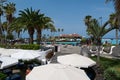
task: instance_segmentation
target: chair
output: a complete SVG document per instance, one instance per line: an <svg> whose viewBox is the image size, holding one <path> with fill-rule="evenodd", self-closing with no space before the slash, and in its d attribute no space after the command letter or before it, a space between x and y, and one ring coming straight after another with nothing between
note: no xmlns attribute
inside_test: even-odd
<svg viewBox="0 0 120 80"><path fill-rule="evenodd" d="M43 51L41 52L41 56L36 59L42 62L40 63L43 65L44 65L48 63L49 63L50 59L53 57L54 53L55 52L51 49L47 49L49 50Z"/></svg>
<svg viewBox="0 0 120 80"><path fill-rule="evenodd" d="M54 51L50 50L52 51L49 51L45 57L47 61L47 65L48 64L50 63L52 58L54 55Z"/></svg>
<svg viewBox="0 0 120 80"><path fill-rule="evenodd" d="M115 46L112 46L108 47L103 47L102 52L104 54L108 53L109 54L111 55L113 51L112 51Z"/></svg>
<svg viewBox="0 0 120 80"><path fill-rule="evenodd" d="M90 52L94 54L98 51L97 46L91 46L90 51Z"/></svg>

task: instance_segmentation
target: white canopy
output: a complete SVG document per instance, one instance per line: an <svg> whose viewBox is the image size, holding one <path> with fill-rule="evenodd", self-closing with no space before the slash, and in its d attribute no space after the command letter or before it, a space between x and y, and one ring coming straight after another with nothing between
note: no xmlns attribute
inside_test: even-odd
<svg viewBox="0 0 120 80"><path fill-rule="evenodd" d="M4 56L9 56L14 53L18 52L18 49L10 49L0 48L0 54Z"/></svg>
<svg viewBox="0 0 120 80"><path fill-rule="evenodd" d="M19 52L11 54L12 59L13 58L25 60L36 59L34 58L40 57L40 55L38 51L28 50L19 50Z"/></svg>
<svg viewBox="0 0 120 80"><path fill-rule="evenodd" d="M0 69L3 69L17 64L18 62L18 60L17 59L5 56L1 56L3 57L0 57L1 65L0 64Z"/></svg>
<svg viewBox="0 0 120 80"><path fill-rule="evenodd" d="M37 66L39 67L34 67L30 73L26 76L26 80L90 80L84 71L80 69L75 68L71 66L67 66L60 64L47 64L49 65Z"/></svg>
<svg viewBox="0 0 120 80"><path fill-rule="evenodd" d="M58 56L57 61L62 64L75 66L76 67L80 67L87 68L91 66L96 65L96 62L89 58L78 54L72 54L68 55Z"/></svg>

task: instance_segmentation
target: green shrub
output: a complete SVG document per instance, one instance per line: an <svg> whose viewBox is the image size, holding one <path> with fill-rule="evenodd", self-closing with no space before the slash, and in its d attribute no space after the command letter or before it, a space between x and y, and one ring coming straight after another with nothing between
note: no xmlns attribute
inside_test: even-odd
<svg viewBox="0 0 120 80"><path fill-rule="evenodd" d="M35 44L25 45L27 44L23 45L14 45L14 48L26 49L31 50L36 50L40 49L40 45Z"/></svg>
<svg viewBox="0 0 120 80"><path fill-rule="evenodd" d="M6 45L0 45L1 48L6 48Z"/></svg>
<svg viewBox="0 0 120 80"><path fill-rule="evenodd" d="M86 38L82 38L80 43L82 44L86 44L86 40L88 40Z"/></svg>
<svg viewBox="0 0 120 80"><path fill-rule="evenodd" d="M20 45L20 48L23 49L28 49L31 50L29 49L36 50L37 50L41 47L38 45L31 44L29 45Z"/></svg>
<svg viewBox="0 0 120 80"><path fill-rule="evenodd" d="M7 75L0 72L0 80L6 80L4 79L8 76Z"/></svg>
<svg viewBox="0 0 120 80"><path fill-rule="evenodd" d="M10 48L23 49L33 50L37 50L40 49L40 45L34 44L22 44L20 45L0 45L0 47L5 48Z"/></svg>
<svg viewBox="0 0 120 80"><path fill-rule="evenodd" d="M104 71L104 76L105 80L120 80L120 68L116 67L111 67L113 68L109 68ZM118 71L118 69L119 69L119 70Z"/></svg>

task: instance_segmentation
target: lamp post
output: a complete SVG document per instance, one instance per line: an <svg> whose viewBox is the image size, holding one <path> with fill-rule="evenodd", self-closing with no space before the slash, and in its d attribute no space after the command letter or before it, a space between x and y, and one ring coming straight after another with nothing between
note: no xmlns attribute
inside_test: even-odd
<svg viewBox="0 0 120 80"><path fill-rule="evenodd" d="M99 17L100 21L100 26L102 26L102 17L103 16Z"/></svg>
<svg viewBox="0 0 120 80"><path fill-rule="evenodd" d="M100 36L97 40L98 53L97 54L97 64L99 67L100 56L101 44L102 46L101 40L102 38ZM102 17L99 17L100 21L100 25L102 28Z"/></svg>

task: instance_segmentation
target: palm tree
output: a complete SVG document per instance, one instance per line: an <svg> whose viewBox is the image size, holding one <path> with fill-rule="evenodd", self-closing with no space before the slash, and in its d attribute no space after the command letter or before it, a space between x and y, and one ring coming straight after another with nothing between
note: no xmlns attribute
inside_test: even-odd
<svg viewBox="0 0 120 80"><path fill-rule="evenodd" d="M53 25L53 22L51 18L44 15L45 14L41 14L37 17L39 17L37 25L35 26L37 33L37 44L40 44L41 40L42 32L43 29L51 29L56 27Z"/></svg>
<svg viewBox="0 0 120 80"><path fill-rule="evenodd" d="M62 32L65 30L63 29L58 28L58 30L57 30L59 33ZM60 36L57 38L60 39ZM59 34L59 35L60 35L61 34Z"/></svg>
<svg viewBox="0 0 120 80"><path fill-rule="evenodd" d="M55 27L51 27L50 31L51 33L51 35L52 37L52 33L56 32L56 31Z"/></svg>
<svg viewBox="0 0 120 80"><path fill-rule="evenodd" d="M19 17L20 16L17 20L17 22L23 23L21 24L24 26L24 30L27 30L30 37L30 43L33 44L33 36L36 29L37 32L37 43L39 44L41 40L42 35L42 31L43 29L47 29L53 27L54 27L53 22L50 17L46 17L45 15L40 13L40 10L33 10L32 8L28 9L29 8L25 9L23 10L25 11L20 11Z"/></svg>
<svg viewBox="0 0 120 80"><path fill-rule="evenodd" d="M16 10L15 5L16 4L12 3L8 2L10 3L6 3L5 7L4 5L3 7L6 18L7 22L7 30L5 39L8 35L13 35L11 34L13 33L9 32L8 27L10 27L11 22L12 24L13 18L13 14L14 14Z"/></svg>
<svg viewBox="0 0 120 80"><path fill-rule="evenodd" d="M87 25L89 28L89 24L91 23L92 16L88 15L87 15L84 20L86 26Z"/></svg>
<svg viewBox="0 0 120 80"><path fill-rule="evenodd" d="M86 30L88 35L91 36L92 40L93 38L93 43L97 45L98 47L98 51L97 62L99 62L100 51L101 41L102 37L109 32L114 29L115 29L115 27L111 27L107 28L108 23L109 25L109 20L102 25L100 24L98 20L92 18L92 16L86 16L84 20L85 22L86 27L87 25L87 30Z"/></svg>
<svg viewBox="0 0 120 80"><path fill-rule="evenodd" d="M1 17L3 14L3 3L7 1L8 0L0 0L0 37L2 42L2 39L2 37L1 39L3 32L2 34L3 30L2 32L3 28L2 30L2 24ZM1 45L2 43L1 41Z"/></svg>
<svg viewBox="0 0 120 80"><path fill-rule="evenodd" d="M55 37L54 36L55 32L57 31L55 27L50 27L51 37L53 40L54 41ZM53 43L54 43L54 42L53 42Z"/></svg>
<svg viewBox="0 0 120 80"><path fill-rule="evenodd" d="M116 18L116 14L114 13L110 15L110 20L109 18L110 26L115 28L116 32L115 30L116 34L116 44L118 44L118 37L119 25L118 18Z"/></svg>
<svg viewBox="0 0 120 80"><path fill-rule="evenodd" d="M11 22L12 24L13 18L13 14L14 14L16 10L15 5L14 3L9 3L11 2L7 3L5 4L7 5L3 6L6 17L7 22L8 20L8 24L9 26Z"/></svg>
<svg viewBox="0 0 120 80"><path fill-rule="evenodd" d="M111 15L114 17L114 22L118 24L113 26L117 27L116 30L116 44L118 44L118 31L120 28L120 0L106 0L106 2L108 2L113 1L115 10L116 11L115 14ZM118 22L115 22L116 21Z"/></svg>
<svg viewBox="0 0 120 80"><path fill-rule="evenodd" d="M16 21L17 21L19 24L20 22L23 27L24 31L26 31L27 30L30 37L30 44L33 44L33 37L35 30L34 25L35 27L35 21L36 23L35 17L37 17L36 14L37 11L36 11L31 8L30 9L26 8L28 9L24 9L24 11L21 11L20 9L19 13L20 11L19 16ZM39 12L39 11L38 10L38 12Z"/></svg>
<svg viewBox="0 0 120 80"><path fill-rule="evenodd" d="M109 25L109 20L107 21L102 25L100 24L98 20L91 18L93 17L89 15L85 17L84 21L86 26L87 26L87 30L86 30L88 35L92 36L92 38L93 36L95 40L101 39L102 37L110 31L116 28L111 27L107 28L108 23ZM97 44L96 42L95 44Z"/></svg>
<svg viewBox="0 0 120 80"><path fill-rule="evenodd" d="M2 8L0 8L0 35L2 35L2 26L1 17L3 14Z"/></svg>
<svg viewBox="0 0 120 80"><path fill-rule="evenodd" d="M61 31L59 27L58 30L59 33Z"/></svg>
<svg viewBox="0 0 120 80"><path fill-rule="evenodd" d="M18 18L15 18L8 29L9 30L11 31L9 32L16 32L17 34L17 35L18 40L20 38L20 34L23 30L23 29L22 25L23 27L22 23L18 22L17 21Z"/></svg>
<svg viewBox="0 0 120 80"><path fill-rule="evenodd" d="M116 14L119 20L119 22L120 22L120 0L106 0L106 2L113 1L114 4L114 8L115 8ZM119 24L120 24L120 23Z"/></svg>
<svg viewBox="0 0 120 80"><path fill-rule="evenodd" d="M64 30L65 29L61 29L62 33Z"/></svg>

